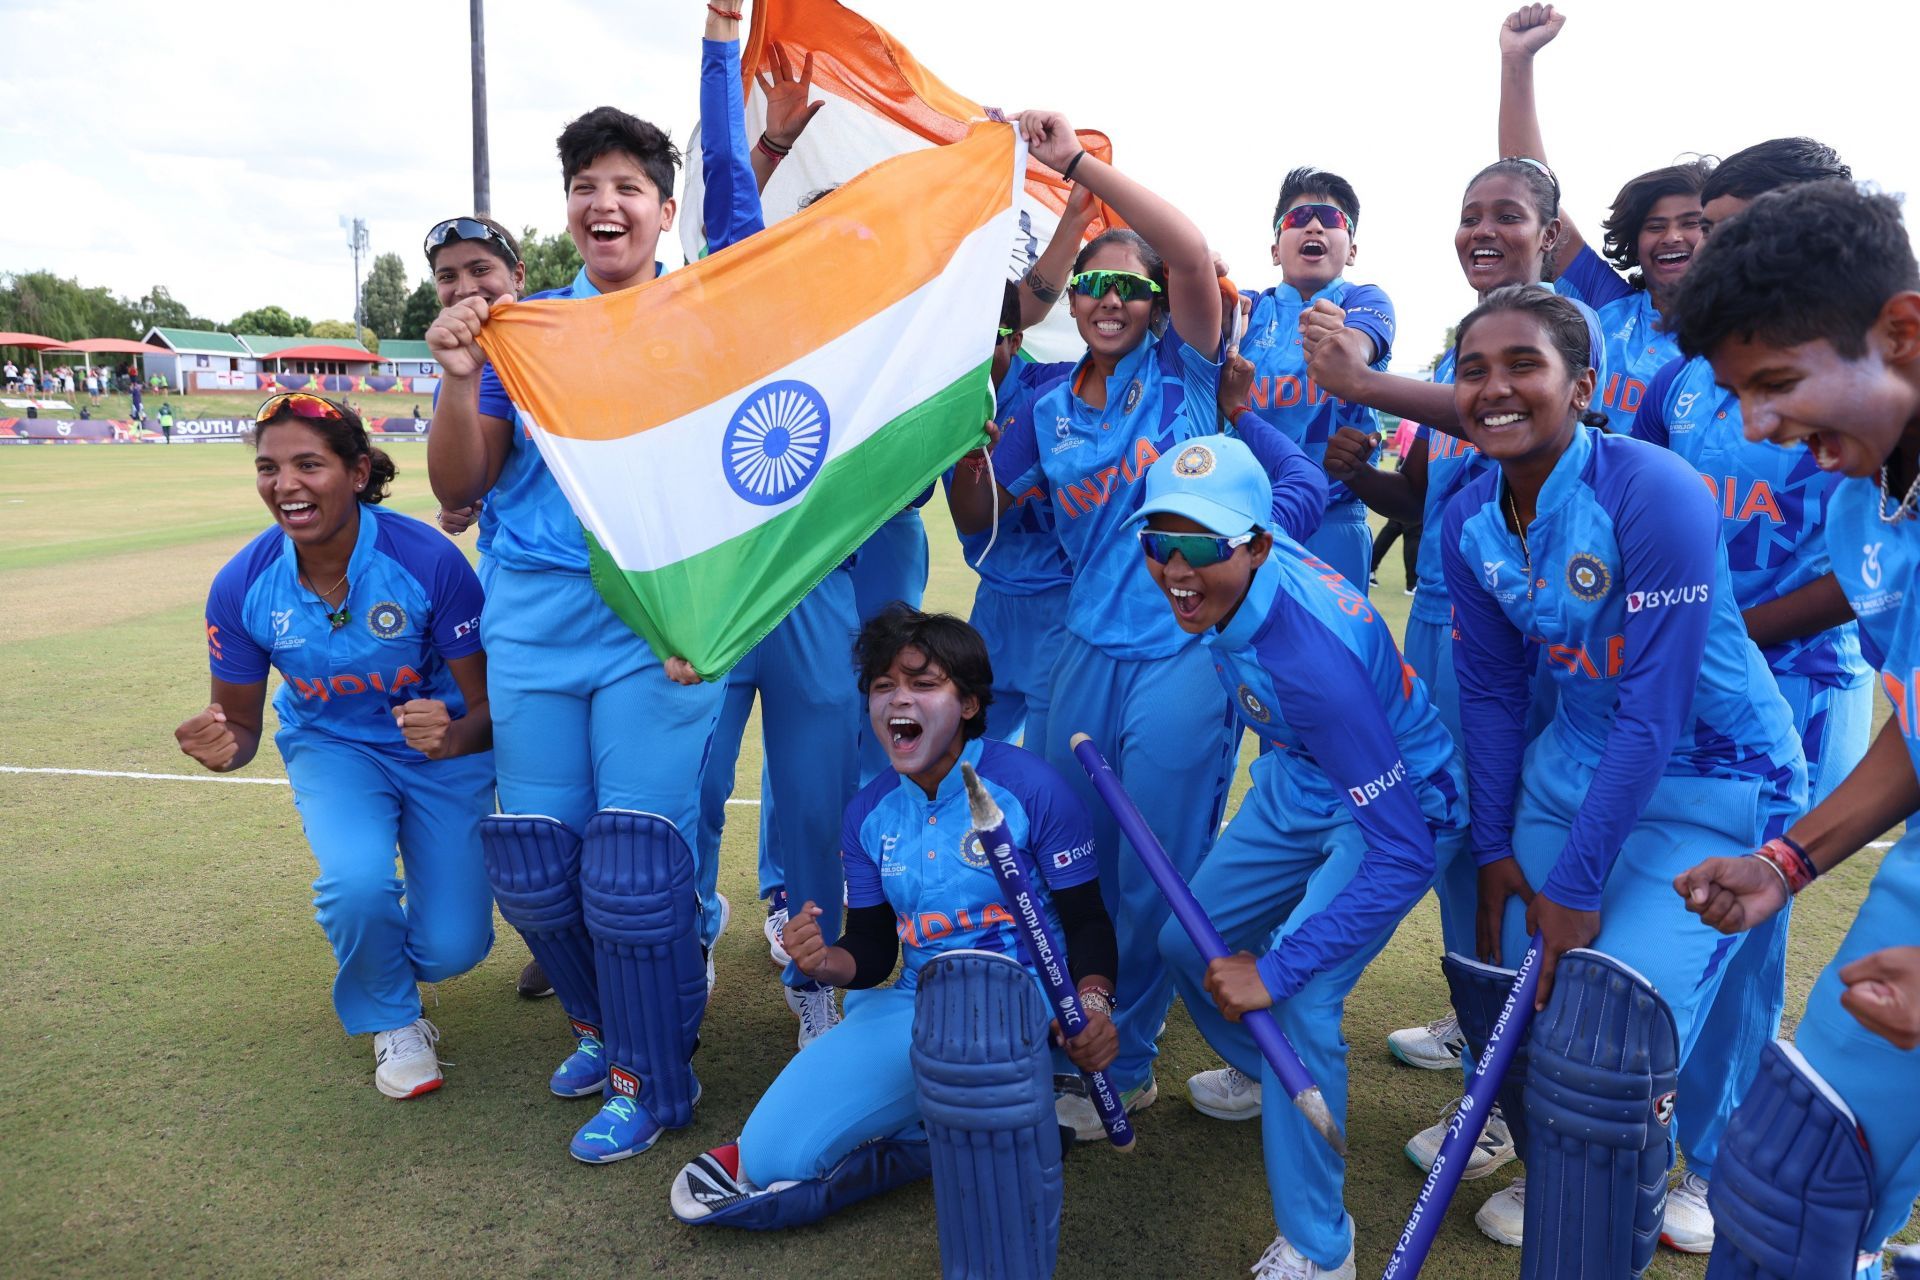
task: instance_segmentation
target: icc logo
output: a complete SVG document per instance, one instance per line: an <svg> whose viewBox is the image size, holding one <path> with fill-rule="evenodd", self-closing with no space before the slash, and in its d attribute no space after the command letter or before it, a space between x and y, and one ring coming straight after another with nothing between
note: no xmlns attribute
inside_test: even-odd
<svg viewBox="0 0 1920 1280"><path fill-rule="evenodd" d="M798 495L815 478L825 463L830 435L830 418L826 402L814 388L796 380L779 380L753 391L735 412L722 440L722 466L729 484L738 496L759 506L779 505Z"/></svg>
<svg viewBox="0 0 1920 1280"><path fill-rule="evenodd" d="M1489 587L1493 588L1498 586L1499 570L1504 566L1505 560L1499 561L1483 561L1483 571Z"/></svg>
<svg viewBox="0 0 1920 1280"><path fill-rule="evenodd" d="M293 609L271 611L273 633L276 638L284 637L288 632L293 614Z"/></svg>
<svg viewBox="0 0 1920 1280"><path fill-rule="evenodd" d="M1692 407L1698 396L1698 392L1687 392L1676 397L1675 406L1675 415L1681 417L1688 416Z"/></svg>
<svg viewBox="0 0 1920 1280"><path fill-rule="evenodd" d="M1861 578L1864 585L1870 590L1879 589L1884 576L1878 558L1883 545L1877 542L1863 546L1864 560L1861 570Z"/></svg>

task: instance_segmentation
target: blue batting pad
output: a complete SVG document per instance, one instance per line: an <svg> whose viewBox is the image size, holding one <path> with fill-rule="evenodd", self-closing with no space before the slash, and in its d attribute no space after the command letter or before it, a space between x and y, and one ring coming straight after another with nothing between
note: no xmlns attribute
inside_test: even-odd
<svg viewBox="0 0 1920 1280"><path fill-rule="evenodd" d="M696 1089L690 1063L706 1001L705 967L697 932L698 915L693 858L687 843L671 822L655 814L610 809L597 812L588 822L581 855L584 916L592 939L603 1015L602 1032L612 1090L638 1099L664 1128L681 1127L691 1122Z"/></svg>
<svg viewBox="0 0 1920 1280"><path fill-rule="evenodd" d="M1755 1079L1730 1122L1707 1197L1715 1222L1715 1239L1707 1271L1709 1280L1811 1280L1850 1276L1875 1207L1870 1156L1852 1112L1791 1045L1778 1040L1764 1047Z"/></svg>
<svg viewBox="0 0 1920 1280"><path fill-rule="evenodd" d="M996 953L962 950L937 955L921 970L915 1004L911 1057L931 1157L943 1275L948 1280L1009 1280L1053 1274L1063 1193L1061 1142L1056 1121L1047 1037L1050 1012L1032 975L1018 961Z"/></svg>
<svg viewBox="0 0 1920 1280"><path fill-rule="evenodd" d="M672 1193L675 1215L691 1225L717 1225L753 1230L773 1230L815 1222L850 1205L927 1176L932 1165L926 1141L889 1138L866 1143L848 1154L822 1178L779 1182L768 1188L745 1189L711 1153L698 1157L683 1170Z"/></svg>
<svg viewBox="0 0 1920 1280"><path fill-rule="evenodd" d="M533 957L548 976L563 1010L574 1020L597 1030L601 1020L592 947L583 918L579 882L581 838L565 824L545 816L497 814L481 818L480 833L484 864L501 916L520 933Z"/></svg>
<svg viewBox="0 0 1920 1280"><path fill-rule="evenodd" d="M1448 952L1441 961L1456 1016L1475 1062L1484 1060L1494 1027L1518 976L1517 971L1488 964L1455 952ZM1514 1046L1514 1054L1496 1096L1517 1152L1525 1159L1527 1131L1523 1092L1528 1073L1527 1044L1524 1039Z"/></svg>
<svg viewBox="0 0 1920 1280"><path fill-rule="evenodd" d="M1678 1070L1678 1037L1671 1010L1642 976L1602 952L1578 948L1561 955L1549 1004L1534 1020L1528 1042L1529 1061L1524 1093L1529 1136L1521 1280L1578 1280L1589 1277L1639 1277L1653 1257L1662 1225L1672 1153L1672 1121Z"/></svg>

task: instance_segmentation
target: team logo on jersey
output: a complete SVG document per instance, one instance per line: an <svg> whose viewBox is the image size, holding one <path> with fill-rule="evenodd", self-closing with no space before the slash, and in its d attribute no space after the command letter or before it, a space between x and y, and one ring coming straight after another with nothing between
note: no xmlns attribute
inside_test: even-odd
<svg viewBox="0 0 1920 1280"><path fill-rule="evenodd" d="M1135 408L1139 402L1143 393L1143 387L1141 381L1136 379L1131 384L1124 400L1122 410L1123 414L1130 414Z"/></svg>
<svg viewBox="0 0 1920 1280"><path fill-rule="evenodd" d="M1057 440L1051 451L1055 454L1084 445L1086 442L1073 434L1072 420L1065 416L1058 416L1055 428Z"/></svg>
<svg viewBox="0 0 1920 1280"><path fill-rule="evenodd" d="M1176 458L1173 464L1173 470L1176 475L1189 478L1200 477L1210 473L1215 467L1216 457L1211 448L1205 445L1196 444L1184 449Z"/></svg>
<svg viewBox="0 0 1920 1280"><path fill-rule="evenodd" d="M1270 349L1275 345L1278 328L1277 320L1270 320L1260 337L1253 342L1253 346L1260 349Z"/></svg>
<svg viewBox="0 0 1920 1280"><path fill-rule="evenodd" d="M756 389L738 406L721 440L722 469L735 494L755 505L776 506L798 496L824 467L830 436L830 414L821 393L804 382L784 378Z"/></svg>
<svg viewBox="0 0 1920 1280"><path fill-rule="evenodd" d="M1567 570L1567 586L1577 599L1587 602L1596 601L1604 597L1611 588L1611 575L1603 561L1592 553L1576 553L1569 559Z"/></svg>
<svg viewBox="0 0 1920 1280"><path fill-rule="evenodd" d="M1695 392L1686 392L1676 396L1674 414L1678 417L1685 417L1689 415L1694 403L1698 399L1699 393Z"/></svg>
<svg viewBox="0 0 1920 1280"><path fill-rule="evenodd" d="M290 627L293 612L292 608L285 610L272 610L271 614L273 634L276 638L285 637Z"/></svg>
<svg viewBox="0 0 1920 1280"><path fill-rule="evenodd" d="M1238 686L1236 695L1240 705L1247 715L1259 723L1266 724L1271 722L1272 714L1245 683Z"/></svg>
<svg viewBox="0 0 1920 1280"><path fill-rule="evenodd" d="M962 838L959 851L962 860L966 865L977 868L986 868L989 864L990 859L984 844L977 832L970 831Z"/></svg>
<svg viewBox="0 0 1920 1280"><path fill-rule="evenodd" d="M1490 589L1498 587L1499 571L1504 565L1506 561L1483 561L1483 572Z"/></svg>
<svg viewBox="0 0 1920 1280"><path fill-rule="evenodd" d="M367 625L370 632L378 639L391 640L400 636L406 628L407 616L399 604L389 601L383 601L374 605L367 613Z"/></svg>
<svg viewBox="0 0 1920 1280"><path fill-rule="evenodd" d="M1863 546L1864 559L1861 569L1861 579L1866 588L1874 590L1879 588L1883 579L1883 572L1878 558L1884 543L1877 542Z"/></svg>
<svg viewBox="0 0 1920 1280"><path fill-rule="evenodd" d="M1654 1104L1654 1114L1657 1121L1663 1127L1670 1126L1675 1110L1675 1102L1676 1096L1674 1092L1670 1091L1657 1098Z"/></svg>

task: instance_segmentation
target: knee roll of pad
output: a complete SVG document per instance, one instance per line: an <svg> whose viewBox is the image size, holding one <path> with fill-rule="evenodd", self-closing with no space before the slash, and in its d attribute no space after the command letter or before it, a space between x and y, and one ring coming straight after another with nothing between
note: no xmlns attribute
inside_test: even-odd
<svg viewBox="0 0 1920 1280"><path fill-rule="evenodd" d="M920 971L912 1033L911 1061L932 1164L942 1267L945 1280L1024 1280L1053 1274L1063 1191L1061 1143L1054 1108L1051 1062L1047 1047L1048 1008L1031 973L1007 956L977 951L956 951L937 956Z"/></svg>
<svg viewBox="0 0 1920 1280"><path fill-rule="evenodd" d="M1444 956L1442 964L1458 1022L1476 1061L1484 1061L1494 1028L1505 1008L1505 1003L1519 975L1516 971L1488 964L1451 951ZM1524 1040L1517 1044L1507 1072L1496 1095L1516 1150L1525 1156L1527 1132L1523 1091L1527 1076L1527 1046Z"/></svg>
<svg viewBox="0 0 1920 1280"><path fill-rule="evenodd" d="M1653 1258L1662 1224L1672 1152L1671 1126L1678 1072L1678 1037L1672 1013L1648 982L1629 967L1597 951L1576 948L1560 957L1549 1006L1535 1017L1528 1041L1528 1069L1524 1092L1529 1139L1521 1280L1599 1276L1638 1277Z"/></svg>
<svg viewBox="0 0 1920 1280"><path fill-rule="evenodd" d="M496 814L483 817L479 826L483 860L501 916L520 933L531 953L545 971L564 1010L576 1021L597 1027L600 1019L593 951L583 917L579 879L581 837L564 824L546 816Z"/></svg>
<svg viewBox="0 0 1920 1280"><path fill-rule="evenodd" d="M674 824L657 815L625 810L601 810L588 821L581 857L584 916L593 944L611 1089L641 1101L662 1127L682 1127L692 1120L694 1083L690 1063L706 1001L705 966L697 933L698 913L692 853Z"/></svg>
<svg viewBox="0 0 1920 1280"><path fill-rule="evenodd" d="M1707 1197L1715 1220L1715 1238L1707 1273L1709 1280L1809 1280L1853 1274L1854 1262L1875 1207L1870 1155L1851 1110L1790 1044L1776 1041L1764 1047L1756 1077L1730 1121Z"/></svg>

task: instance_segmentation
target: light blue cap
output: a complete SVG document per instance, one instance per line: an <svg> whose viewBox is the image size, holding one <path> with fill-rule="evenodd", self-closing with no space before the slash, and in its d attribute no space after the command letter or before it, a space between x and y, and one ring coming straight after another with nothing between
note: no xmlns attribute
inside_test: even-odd
<svg viewBox="0 0 1920 1280"><path fill-rule="evenodd" d="M1222 536L1236 537L1271 524L1272 491L1269 476L1246 443L1228 435L1214 435L1186 442L1151 465L1146 476L1145 501L1132 518L1136 524L1155 514L1172 514L1185 517Z"/></svg>

